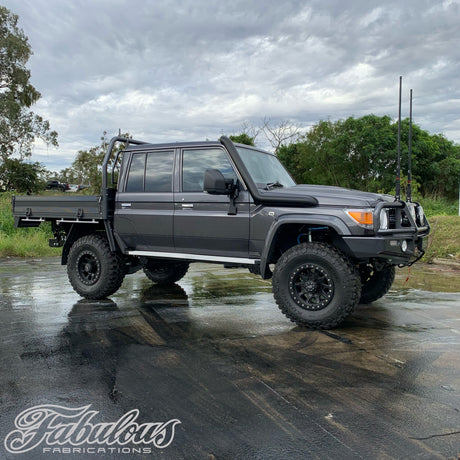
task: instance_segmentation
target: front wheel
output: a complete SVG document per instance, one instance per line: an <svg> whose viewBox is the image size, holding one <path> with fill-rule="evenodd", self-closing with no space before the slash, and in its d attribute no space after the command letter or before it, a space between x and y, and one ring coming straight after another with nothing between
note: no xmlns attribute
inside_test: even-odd
<svg viewBox="0 0 460 460"><path fill-rule="evenodd" d="M343 254L331 246L321 243L304 243L291 248L282 255L276 264L273 276L273 290L275 299L282 312L292 321L299 325L317 329L326 329L334 327L341 323L351 313L358 302L361 292L361 284L357 270Z"/></svg>
<svg viewBox="0 0 460 460"><path fill-rule="evenodd" d="M71 246L69 253L67 267L68 278L74 289L80 295L88 299L102 299L116 292L122 284L124 277L124 272L121 261L120 255L111 252L107 239L104 235L95 233L80 238Z"/></svg>

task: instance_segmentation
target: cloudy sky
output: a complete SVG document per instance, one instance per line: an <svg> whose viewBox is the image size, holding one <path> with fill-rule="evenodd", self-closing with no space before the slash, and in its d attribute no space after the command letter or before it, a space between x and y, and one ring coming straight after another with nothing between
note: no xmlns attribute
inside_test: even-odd
<svg viewBox="0 0 460 460"><path fill-rule="evenodd" d="M323 119L337 119L368 114L397 116L399 75L403 76L403 117L408 115L409 88L414 89L414 121L432 133L441 133L460 144L460 0L385 0L235 0L229 1L207 0L0 0L0 4L17 14L34 53L29 63L33 83L43 96L33 110L50 121L53 129L58 130L60 147L55 149L36 144L32 159L43 162L49 169L60 169L71 164L77 151L97 145L104 130L109 138L121 129L136 138L154 142L188 140L216 139L222 134L239 133L243 124L258 126L266 116L275 124L287 120L305 129Z"/></svg>

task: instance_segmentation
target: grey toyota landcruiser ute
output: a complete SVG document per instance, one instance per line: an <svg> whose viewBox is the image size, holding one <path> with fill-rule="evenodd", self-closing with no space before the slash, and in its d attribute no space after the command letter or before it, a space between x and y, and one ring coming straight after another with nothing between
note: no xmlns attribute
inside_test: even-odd
<svg viewBox="0 0 460 460"><path fill-rule="evenodd" d="M393 283L396 266L409 266L423 255L430 228L419 203L405 202L389 196L327 186L297 185L274 155L253 147L234 143L224 135L218 142L151 144L136 140L117 137L111 140L103 163L101 196L13 196L13 212L17 227L33 227L50 220L55 237L50 242L50 246L63 247L61 264L66 264L69 280L76 292L87 299L101 299L116 293L126 275L142 269L149 279L158 284L176 283L185 275L191 262L221 263L228 267L244 267L266 279L272 278L274 298L282 312L297 325L313 328L331 328L340 324L358 303L370 303L385 295Z"/></svg>

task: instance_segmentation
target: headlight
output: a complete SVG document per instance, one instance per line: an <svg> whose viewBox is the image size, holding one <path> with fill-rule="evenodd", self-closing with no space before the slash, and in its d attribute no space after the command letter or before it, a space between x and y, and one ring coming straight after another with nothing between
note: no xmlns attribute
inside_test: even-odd
<svg viewBox="0 0 460 460"><path fill-rule="evenodd" d="M423 208L420 204L416 209L417 211L418 218L419 220L420 226L423 226L425 222L425 216Z"/></svg>
<svg viewBox="0 0 460 460"><path fill-rule="evenodd" d="M414 204L410 202L406 203L407 207L408 207L409 211L414 223L416 222L416 209Z"/></svg>
<svg viewBox="0 0 460 460"><path fill-rule="evenodd" d="M380 229L384 230L388 229L388 224L389 220L388 218L388 214L387 210L383 209L380 212L379 218L380 222Z"/></svg>

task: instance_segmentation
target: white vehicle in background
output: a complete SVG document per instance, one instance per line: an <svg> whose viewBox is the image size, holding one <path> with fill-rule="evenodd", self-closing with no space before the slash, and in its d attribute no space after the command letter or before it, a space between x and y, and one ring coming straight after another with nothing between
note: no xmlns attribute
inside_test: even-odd
<svg viewBox="0 0 460 460"><path fill-rule="evenodd" d="M67 190L71 192L77 192L89 187L88 185L78 184L69 184L68 188Z"/></svg>

